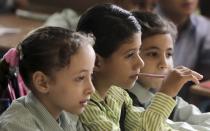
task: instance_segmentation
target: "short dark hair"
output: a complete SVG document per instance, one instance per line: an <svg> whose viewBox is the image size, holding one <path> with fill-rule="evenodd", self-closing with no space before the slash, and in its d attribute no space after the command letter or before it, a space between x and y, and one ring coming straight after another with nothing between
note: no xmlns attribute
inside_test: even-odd
<svg viewBox="0 0 210 131"><path fill-rule="evenodd" d="M141 31L141 27L138 23L134 16L128 11L121 8L115 5L111 4L100 4L102 5L97 5L89 9L82 15L80 19L77 27L77 31L82 31L88 33L93 33L96 39L94 47L95 52L102 56L103 57L107 57L111 56L114 51L118 49L118 48L122 43L123 42L129 40L133 35L133 34Z"/></svg>
<svg viewBox="0 0 210 131"><path fill-rule="evenodd" d="M161 17L160 15L149 12L145 12L136 11L132 12L134 16L135 16L142 28L142 40L148 37L159 34L170 34L175 42L176 37L177 33L177 29L173 22L167 20Z"/></svg>

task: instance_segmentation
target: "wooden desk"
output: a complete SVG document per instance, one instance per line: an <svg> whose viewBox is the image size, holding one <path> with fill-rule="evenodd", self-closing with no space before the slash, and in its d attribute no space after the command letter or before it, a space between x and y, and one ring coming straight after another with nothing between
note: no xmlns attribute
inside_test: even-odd
<svg viewBox="0 0 210 131"><path fill-rule="evenodd" d="M206 88L195 85L194 85L190 87L190 95L191 93L190 98L190 103L191 103L197 106L201 106L200 104L205 101L209 100L210 98L210 88Z"/></svg>
<svg viewBox="0 0 210 131"><path fill-rule="evenodd" d="M192 93L196 95L204 96L205 97L209 97L210 99L210 89L201 87L193 86L192 86L190 90L191 92Z"/></svg>
<svg viewBox="0 0 210 131"><path fill-rule="evenodd" d="M194 85L190 87L192 88L190 90L191 92L192 93L196 95L204 96L205 97L209 97L210 99L210 80L206 81L201 82L199 86Z"/></svg>
<svg viewBox="0 0 210 131"><path fill-rule="evenodd" d="M21 32L17 34L11 34L0 36L0 48L4 48L5 49L13 47L17 47L16 46L24 37L27 33L33 29L42 25L43 23L42 21L38 21L29 19L22 18L14 15L13 14L9 14L3 15L1 13L0 18L0 25L2 26L9 27L20 28L21 30Z"/></svg>

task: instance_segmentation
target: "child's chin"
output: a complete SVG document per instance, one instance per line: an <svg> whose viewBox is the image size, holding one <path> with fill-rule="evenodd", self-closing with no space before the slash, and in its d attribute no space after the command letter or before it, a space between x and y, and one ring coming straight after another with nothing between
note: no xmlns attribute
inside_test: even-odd
<svg viewBox="0 0 210 131"><path fill-rule="evenodd" d="M84 112L85 108L81 108L78 113L78 115Z"/></svg>
<svg viewBox="0 0 210 131"><path fill-rule="evenodd" d="M73 111L72 110L70 111L66 111L72 113L70 114L78 115L82 113L84 113L82 112L86 109L84 107Z"/></svg>
<svg viewBox="0 0 210 131"><path fill-rule="evenodd" d="M124 88L122 89L128 89L128 90L132 88L133 88L133 87L135 83L136 82L131 82L133 83L130 83L120 86Z"/></svg>

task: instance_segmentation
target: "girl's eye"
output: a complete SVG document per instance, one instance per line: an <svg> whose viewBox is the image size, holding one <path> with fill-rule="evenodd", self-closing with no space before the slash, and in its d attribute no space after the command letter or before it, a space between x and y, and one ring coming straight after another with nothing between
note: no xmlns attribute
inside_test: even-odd
<svg viewBox="0 0 210 131"><path fill-rule="evenodd" d="M135 54L132 52L126 55L128 56L125 57L129 58L133 56Z"/></svg>
<svg viewBox="0 0 210 131"><path fill-rule="evenodd" d="M75 79L75 80L79 82L80 81L84 80L85 78L85 76L80 76Z"/></svg>
<svg viewBox="0 0 210 131"><path fill-rule="evenodd" d="M157 52L150 52L146 54L148 55L147 56L155 57L159 55L158 54Z"/></svg>
<svg viewBox="0 0 210 131"><path fill-rule="evenodd" d="M128 52L126 56L126 58L129 58L139 56L140 51L138 50L135 50Z"/></svg>
<svg viewBox="0 0 210 131"><path fill-rule="evenodd" d="M167 53L167 56L168 58L173 56L173 53Z"/></svg>

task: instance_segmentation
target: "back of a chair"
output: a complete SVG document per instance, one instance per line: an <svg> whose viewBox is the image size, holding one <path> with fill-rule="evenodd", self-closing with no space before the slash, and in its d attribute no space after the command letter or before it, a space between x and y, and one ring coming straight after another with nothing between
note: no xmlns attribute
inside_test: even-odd
<svg viewBox="0 0 210 131"><path fill-rule="evenodd" d="M14 100L22 96L25 96L27 93L27 89L25 85L20 76L21 75L17 75L14 73L9 73L11 74L7 77L9 78L7 82L6 81L7 85L6 87L1 86L0 89L0 114L7 109L12 102Z"/></svg>
<svg viewBox="0 0 210 131"><path fill-rule="evenodd" d="M0 116L10 105L10 100L7 98L0 98Z"/></svg>

